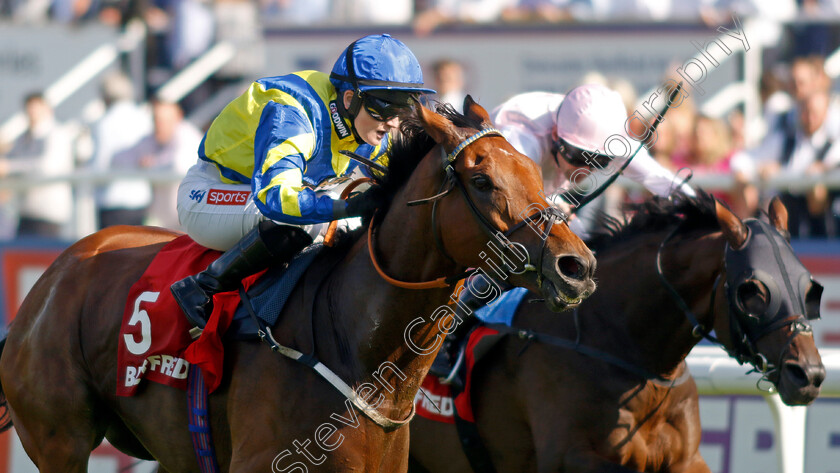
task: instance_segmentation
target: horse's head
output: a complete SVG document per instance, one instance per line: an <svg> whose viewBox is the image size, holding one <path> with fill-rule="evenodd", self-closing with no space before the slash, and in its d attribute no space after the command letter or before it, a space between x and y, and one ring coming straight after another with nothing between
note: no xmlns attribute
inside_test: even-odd
<svg viewBox="0 0 840 473"><path fill-rule="evenodd" d="M775 197L769 208L770 224L756 219L743 221L717 202L717 217L727 243L724 256L724 269L719 278L715 293L717 311L728 311L730 317L716 317L715 331L727 350L740 361L750 363L774 384L784 402L790 405L810 404L817 396L825 376L825 370L815 344L810 321L818 318L822 288L798 259L788 242L787 211L779 199Z"/></svg>
<svg viewBox="0 0 840 473"><path fill-rule="evenodd" d="M497 131L492 130L487 111L468 97L464 103L465 117L458 117L446 109L439 109L437 113L419 105L416 117L425 132L443 149L434 154L438 175L444 175L443 183L434 193L456 190L436 201L432 210L438 249L461 266L481 268L491 277L507 279L512 283L541 293L552 310L559 311L578 304L594 291L594 255L579 238L572 233L559 215L545 202L540 169L533 161L515 150Z"/></svg>

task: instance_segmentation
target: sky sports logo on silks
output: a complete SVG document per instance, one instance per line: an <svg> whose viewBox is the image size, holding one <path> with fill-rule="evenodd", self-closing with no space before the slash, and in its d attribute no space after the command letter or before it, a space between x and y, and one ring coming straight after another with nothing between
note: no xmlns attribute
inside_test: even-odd
<svg viewBox="0 0 840 473"><path fill-rule="evenodd" d="M329 105L331 117L337 134L341 139L348 137L350 133L345 123L339 114L337 105L335 101L331 101Z"/></svg>
<svg viewBox="0 0 840 473"><path fill-rule="evenodd" d="M244 205L248 202L249 196L252 194L248 191L224 190L211 189L208 191L207 202L208 205Z"/></svg>

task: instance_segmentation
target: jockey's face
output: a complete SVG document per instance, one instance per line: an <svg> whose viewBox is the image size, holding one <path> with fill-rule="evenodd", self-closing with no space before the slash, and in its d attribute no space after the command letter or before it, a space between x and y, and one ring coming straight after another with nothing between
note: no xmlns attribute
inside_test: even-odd
<svg viewBox="0 0 840 473"><path fill-rule="evenodd" d="M565 176L566 180L570 180L572 175L579 169L592 169L587 165L585 163L574 160L568 160L559 149L559 145L557 143L559 139L556 130L552 130L552 139L555 144L552 148L554 155L553 157L560 175Z"/></svg>
<svg viewBox="0 0 840 473"><path fill-rule="evenodd" d="M379 145L386 135L393 129L399 127L400 121L398 116L391 117L384 121L380 121L371 116L366 107L362 106L359 111L353 122L356 131L363 141L373 146ZM353 91L349 90L343 94L345 108L349 108L353 97Z"/></svg>
<svg viewBox="0 0 840 473"><path fill-rule="evenodd" d="M563 157L558 154L557 158L558 168L561 174L565 176L568 181L575 173L577 171L581 169L592 169L586 165L579 166L571 164L563 159Z"/></svg>

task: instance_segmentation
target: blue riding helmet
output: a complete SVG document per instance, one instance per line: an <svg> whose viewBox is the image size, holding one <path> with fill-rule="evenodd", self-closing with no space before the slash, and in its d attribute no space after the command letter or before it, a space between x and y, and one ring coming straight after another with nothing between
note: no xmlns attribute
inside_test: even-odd
<svg viewBox="0 0 840 473"><path fill-rule="evenodd" d="M365 36L351 43L338 58L330 75L330 80L341 96L348 90L354 91L349 107L345 107L343 99L337 100L339 115L351 118L351 129L357 142L364 143L363 139L359 136L355 127L355 119L363 105L370 116L377 121L387 121L418 100L419 94L436 93L433 89L424 88L422 71L418 60L405 44L387 34Z"/></svg>
<svg viewBox="0 0 840 473"><path fill-rule="evenodd" d="M415 56L405 44L387 34L365 36L355 41L342 52L331 71L330 80L338 91L355 90L358 94L374 91L385 92L403 92L413 94L423 94L436 93L433 89L423 88L423 77L420 65Z"/></svg>

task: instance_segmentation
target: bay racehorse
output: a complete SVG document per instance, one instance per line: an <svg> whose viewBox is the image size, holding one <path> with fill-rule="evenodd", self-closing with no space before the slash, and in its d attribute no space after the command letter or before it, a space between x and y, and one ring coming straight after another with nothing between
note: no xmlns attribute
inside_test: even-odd
<svg viewBox="0 0 840 473"><path fill-rule="evenodd" d="M683 360L709 330L732 356L755 367L775 386L785 404L807 405L817 397L826 372L814 343L809 320L818 316L821 287L813 281L785 239L787 213L780 201L774 200L769 209L770 224L753 220L743 221L704 193L696 199L685 199L678 205L657 198L637 208L629 223L611 225L613 231L587 242L598 256L598 293L570 314L549 318L536 304L520 303L512 323L517 329L497 343L477 365L470 380L475 425L495 470L470 468L454 426L418 417L411 423L412 472L627 472L698 473L710 471L698 451L701 435L697 388Z"/></svg>
<svg viewBox="0 0 840 473"><path fill-rule="evenodd" d="M357 395L377 401L375 411L398 425L413 414L413 398L434 357L414 349L435 347L447 326L429 317L450 298L452 288L439 280L423 291L397 281L419 282L456 275L466 267L482 267L489 236L497 231L508 234L512 247L535 256L529 271L511 275L512 282L542 293L553 310L574 306L593 291L594 256L564 223L551 226L551 218L536 219L529 209L541 201L541 177L537 166L489 128L488 112L468 98L465 117L445 108L434 112L419 105L404 120L404 135L393 144L390 169L381 188L390 205L380 208L376 232L350 242L343 257L321 281L316 298L307 280L328 255L315 261L287 303L272 336L282 344L314 355L349 386L373 388ZM105 438L127 455L159 461L161 472L198 471L188 428L186 392L156 383L145 383L134 397L115 397L118 333L128 291L160 249L178 235L170 231L145 227L110 227L72 244L48 269L27 296L10 328L0 360L0 379L12 419L25 450L42 472L85 472L90 452ZM209 416L221 471L259 471L398 472L407 470L408 428L384 429L370 420L374 413L360 412L313 370L276 354L259 342L226 341L225 375L219 388L209 396ZM456 190L437 198L435 205L405 205L438 194L447 179ZM517 225L524 219L550 234L545 239L529 225Z"/></svg>

